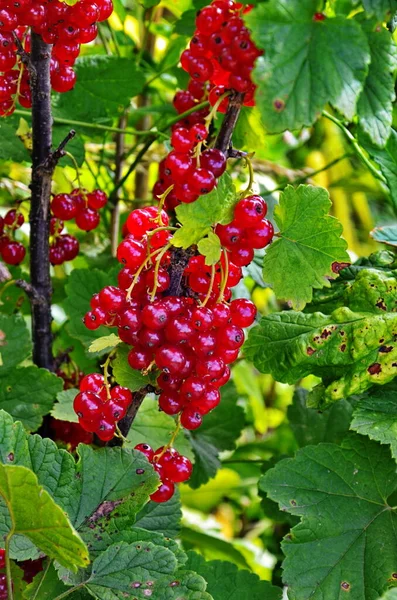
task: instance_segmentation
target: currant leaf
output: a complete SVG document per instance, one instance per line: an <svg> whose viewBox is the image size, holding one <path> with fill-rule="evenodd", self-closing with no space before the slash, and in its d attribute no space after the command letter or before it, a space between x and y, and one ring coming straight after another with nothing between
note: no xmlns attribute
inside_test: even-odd
<svg viewBox="0 0 397 600"><path fill-rule="evenodd" d="M56 419L69 422L78 423L78 418L76 413L73 408L73 403L74 399L78 392L78 390L74 388L70 388L72 389L64 390L57 394L57 401L53 407L51 411L51 415Z"/></svg>
<svg viewBox="0 0 397 600"><path fill-rule="evenodd" d="M395 389L388 390L387 387L380 390L374 388L358 401L355 407L351 424L351 429L362 435L366 435L371 439L381 443L390 445L392 456L397 460L397 401Z"/></svg>
<svg viewBox="0 0 397 600"><path fill-rule="evenodd" d="M111 335L101 337L97 339L92 342L89 347L89 352L91 353L104 352L108 352L112 350L121 343L120 338L114 334L109 334Z"/></svg>
<svg viewBox="0 0 397 600"><path fill-rule="evenodd" d="M26 467L5 465L0 465L0 494L5 501L10 514L12 526L10 537L15 534L26 536L46 554L73 570L87 565L89 561L88 551L85 545L66 517L62 508L55 503L48 492L40 486L36 475Z"/></svg>
<svg viewBox="0 0 397 600"><path fill-rule="evenodd" d="M389 31L382 27L375 21L370 21L363 26L366 34L371 54L371 62L363 90L358 101L357 110L360 127L369 137L372 143L380 147L384 147L391 133L393 102L395 98L393 74L397 66L397 48Z"/></svg>
<svg viewBox="0 0 397 600"><path fill-rule="evenodd" d="M186 567L200 574L207 582L207 590L212 596L214 600L281 600L282 596L282 590L272 585L266 581L261 581L257 575L246 570L240 570L233 563L219 560L206 561L203 556L189 550L188 555L188 561Z"/></svg>
<svg viewBox="0 0 397 600"><path fill-rule="evenodd" d="M176 208L176 212L178 219L182 225L176 232L171 240L172 244L177 247L187 248L192 245L200 242L200 240L210 233L212 226L218 223L225 224L231 222L233 217L233 209L238 199L235 187L229 174L225 173L220 177L217 186L209 193L201 197L193 203L180 205Z"/></svg>
<svg viewBox="0 0 397 600"><path fill-rule="evenodd" d="M221 254L221 244L218 236L212 232L209 232L207 236L199 241L198 246L199 253L205 256L205 265L214 265L220 260Z"/></svg>
<svg viewBox="0 0 397 600"><path fill-rule="evenodd" d="M20 315L12 315L0 314L0 377L6 374L29 356L31 349L31 343L28 329L24 318Z"/></svg>
<svg viewBox="0 0 397 600"><path fill-rule="evenodd" d="M370 54L367 40L358 23L341 16L319 20L312 19L319 7L317 0L270 0L254 9L247 17L255 41L259 47L267 51L259 60L254 73L258 87L256 97L266 131L273 133L298 129L312 124L319 116L327 103L333 104L348 120L353 118L358 97L363 88L370 60Z"/></svg>
<svg viewBox="0 0 397 600"><path fill-rule="evenodd" d="M116 356L112 363L114 376L118 384L128 388L133 392L137 391L146 386L150 383L150 379L148 375L143 375L142 372L131 368L128 362L128 354L130 349L126 344L118 346Z"/></svg>
<svg viewBox="0 0 397 600"><path fill-rule="evenodd" d="M330 316L319 313L307 314L292 311L276 313L263 317L259 325L251 329L245 347L245 354L262 373L270 373L278 381L292 384L310 373L323 378L325 389L318 389L319 396L313 395L310 400L310 405L324 405L363 391L375 384L383 384L392 380L396 375L397 355L394 335L397 325L397 313L379 311L375 314L367 313L356 313L345 307L335 310Z"/></svg>
<svg viewBox="0 0 397 600"><path fill-rule="evenodd" d="M349 592L351 600L376 600L388 587L397 562L396 527L396 510L389 505L388 498L395 492L397 485L395 461L391 459L389 449L356 434L346 439L341 446L330 444L310 446L298 451L295 458L282 460L261 478L260 485L270 498L278 502L282 510L301 517L301 523L292 529L290 539L283 542L284 562L284 581L288 584L289 596L295 600L305 600L309 597L316 598L329 598ZM381 550L387 545L387 554Z"/></svg>
<svg viewBox="0 0 397 600"><path fill-rule="evenodd" d="M347 243L341 238L342 226L336 219L327 214L331 206L329 195L325 189L308 185L300 185L297 189L289 185L280 196L280 202L274 212L274 218L280 230L280 237L269 246L264 259L263 268L264 279L273 287L277 297L291 301L294 308L300 311L312 298L313 288L321 288L330 285L325 276L332 275L332 262L349 262L349 257L346 251Z"/></svg>
<svg viewBox="0 0 397 600"><path fill-rule="evenodd" d="M371 157L379 166L386 180L394 210L397 213L397 130L392 129L390 136L384 148L378 148L363 136L360 142Z"/></svg>

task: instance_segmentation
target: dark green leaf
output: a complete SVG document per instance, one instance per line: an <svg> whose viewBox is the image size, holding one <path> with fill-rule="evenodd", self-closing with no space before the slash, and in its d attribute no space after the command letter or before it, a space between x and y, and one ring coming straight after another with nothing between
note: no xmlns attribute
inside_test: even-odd
<svg viewBox="0 0 397 600"><path fill-rule="evenodd" d="M0 314L0 378L28 357L31 351L31 345L29 333L24 318L19 315L12 315Z"/></svg>
<svg viewBox="0 0 397 600"><path fill-rule="evenodd" d="M237 406L237 395L234 387L231 383L221 389L222 397L221 402L216 409L204 417L202 426L197 430L189 433L189 437L194 451L195 459L195 464L193 473L189 483L191 487L196 488L205 483L214 476L221 465L219 457L220 452L224 450L234 450L236 442L244 426L244 413L241 407Z"/></svg>
<svg viewBox="0 0 397 600"><path fill-rule="evenodd" d="M374 16L383 21L386 17L390 18L390 17L397 9L397 0L363 0L363 4L366 11L368 12L369 16Z"/></svg>
<svg viewBox="0 0 397 600"><path fill-rule="evenodd" d="M389 226L377 227L373 229L370 233L371 237L376 241L382 243L392 246L397 246L397 225L391 225Z"/></svg>
<svg viewBox="0 0 397 600"><path fill-rule="evenodd" d="M41 425L43 416L49 413L53 406L57 395L63 388L63 384L62 380L45 369L40 369L35 366L15 368L7 373L7 377L0 379L0 409L4 410L23 423L27 430L34 431L38 429Z"/></svg>
<svg viewBox="0 0 397 600"><path fill-rule="evenodd" d="M288 408L288 418L290 425L298 444L301 447L322 442L331 442L339 444L348 433L353 409L351 404L345 400L340 400L327 409L323 411L307 407L307 399L308 391L301 389L297 389L294 395L293 403Z"/></svg>
<svg viewBox="0 0 397 600"><path fill-rule="evenodd" d="M215 600L281 600L282 596L282 590L273 586L268 581L261 581L257 575L246 570L239 570L233 563L222 561L206 561L204 557L194 552L188 552L188 562L186 567L200 574L207 582L207 590Z"/></svg>
<svg viewBox="0 0 397 600"><path fill-rule="evenodd" d="M117 347L116 357L112 362L113 374L118 384L126 387L134 392L146 386L151 382L147 375L143 375L140 371L131 368L128 362L128 355L130 348L124 344Z"/></svg>
<svg viewBox="0 0 397 600"><path fill-rule="evenodd" d="M396 463L391 459L389 449L360 436L353 436L342 443L342 447L330 443L307 447L298 451L296 458L283 460L273 469L263 476L261 484L271 498L279 503L281 509L302 517L302 522L292 529L289 540L283 542L283 550L286 557L284 564L284 580L288 585L288 595L295 600L305 600L309 598L344 598L346 594L352 600L375 600L387 589L397 563L397 526L395 510L388 505L388 499L397 487Z"/></svg>
<svg viewBox="0 0 397 600"><path fill-rule="evenodd" d="M393 129L385 147L383 148L379 148L369 142L369 140L363 139L361 140L361 144L367 151L371 157L379 166L386 180L395 212L397 211L397 132Z"/></svg>
<svg viewBox="0 0 397 600"><path fill-rule="evenodd" d="M374 145L381 147L385 146L390 135L391 131L393 107L393 100L395 99L393 73L397 67L397 49L390 32L372 20L364 29L366 33L371 54L371 63L365 85L358 102L357 109L360 127L367 134Z"/></svg>
<svg viewBox="0 0 397 600"><path fill-rule="evenodd" d="M85 56L78 59L76 66L77 83L72 91L66 94L61 94L58 100L56 114L76 120L99 121L116 114L122 109L128 106L132 98L141 92L145 82L143 75L137 68L133 59L110 56L97 56Z"/></svg>
<svg viewBox="0 0 397 600"><path fill-rule="evenodd" d="M11 117L3 118L0 121L0 135L1 139L0 150L0 159L8 162L8 160L17 162L30 161L30 156L22 141L18 138L16 133L20 119L15 116Z"/></svg>
<svg viewBox="0 0 397 600"><path fill-rule="evenodd" d="M370 439L375 440L383 444L390 444L392 455L397 460L397 396L396 391L390 391L386 388L374 388L366 395L359 400L353 414L351 429L360 434L369 436Z"/></svg>
<svg viewBox="0 0 397 600"><path fill-rule="evenodd" d="M167 537L176 538L180 529L180 521L182 516L181 505L178 490L171 499L164 503L159 503L150 502L144 506L142 510L137 514L135 526L147 530L160 533Z"/></svg>
<svg viewBox="0 0 397 600"><path fill-rule="evenodd" d="M259 59L255 72L255 76L258 87L256 98L266 130L272 133L298 129L305 125L311 125L319 116L327 103L331 103L348 119L353 119L356 104L367 74L370 55L367 40L358 23L340 16L319 21L313 21L314 14L322 8L322 3L315 0L270 0L254 9L247 17L254 39L260 48L265 50L265 55Z"/></svg>

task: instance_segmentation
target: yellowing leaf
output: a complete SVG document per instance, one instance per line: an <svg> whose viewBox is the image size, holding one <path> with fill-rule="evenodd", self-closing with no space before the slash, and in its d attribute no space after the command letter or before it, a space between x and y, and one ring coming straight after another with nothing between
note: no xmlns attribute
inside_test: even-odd
<svg viewBox="0 0 397 600"><path fill-rule="evenodd" d="M214 265L220 260L221 254L221 245L220 240L218 236L212 232L209 232L207 236L201 240L198 244L198 249L200 253L205 257L205 265Z"/></svg>
<svg viewBox="0 0 397 600"><path fill-rule="evenodd" d="M21 466L0 465L0 494L4 499L10 514L12 526L8 536L17 535L23 535L30 539L38 548L64 566L73 570L79 567L85 567L89 562L89 556L88 551L84 543L69 521L62 508L58 506L46 490L39 485L37 477L31 470Z"/></svg>
<svg viewBox="0 0 397 600"><path fill-rule="evenodd" d="M121 343L120 338L114 334L110 334L110 335L99 338L95 340L90 344L89 349L89 353L94 353L104 351L109 351Z"/></svg>

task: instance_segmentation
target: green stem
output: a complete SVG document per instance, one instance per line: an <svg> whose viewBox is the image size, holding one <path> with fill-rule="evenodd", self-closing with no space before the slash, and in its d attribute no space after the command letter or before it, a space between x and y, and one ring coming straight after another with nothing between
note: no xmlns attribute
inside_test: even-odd
<svg viewBox="0 0 397 600"><path fill-rule="evenodd" d="M54 116L53 120L55 124L63 124L72 126L99 130L112 132L117 133L124 133L134 135L147 136L153 133L149 131L141 131L131 128L122 129L115 127L80 121L62 118ZM31 117L31 113L28 111L19 109L15 109L14 114L29 117Z"/></svg>
<svg viewBox="0 0 397 600"><path fill-rule="evenodd" d="M72 587L65 592L53 599L56 600L61 600L64 598L65 598L79 589L83 588L85 584L86 583L82 583L78 585L73 587Z"/></svg>
<svg viewBox="0 0 397 600"><path fill-rule="evenodd" d="M352 154L347 153L331 161L327 164L322 167L303 176L297 178L285 184L279 186L271 190L264 193L264 195L270 195L278 191L283 191L287 185L296 185L302 183L315 176L331 168L335 165L344 160L353 156Z"/></svg>
<svg viewBox="0 0 397 600"><path fill-rule="evenodd" d="M346 137L351 143L357 155L367 167L375 178L386 184L386 180L382 174L370 161L365 155L357 140L350 131L340 120L331 114L326 111L323 111L322 115L326 118L330 120L339 127Z"/></svg>
<svg viewBox="0 0 397 600"><path fill-rule="evenodd" d="M110 25L108 21L106 22L109 30L112 41L115 48L116 53L119 58L121 55L120 49L117 41L115 33L113 29Z"/></svg>
<svg viewBox="0 0 397 600"><path fill-rule="evenodd" d="M13 590L11 570L10 551L10 541L12 533L11 531L7 536L5 540L5 552L6 572L6 576L8 596L8 600L13 600L14 596L13 595Z"/></svg>

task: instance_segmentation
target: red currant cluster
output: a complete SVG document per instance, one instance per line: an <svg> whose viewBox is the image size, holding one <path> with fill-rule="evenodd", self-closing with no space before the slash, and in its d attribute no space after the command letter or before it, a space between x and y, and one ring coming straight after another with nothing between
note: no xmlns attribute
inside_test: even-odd
<svg viewBox="0 0 397 600"><path fill-rule="evenodd" d="M256 59L261 53L253 42L241 16L244 11L242 5L231 0L215 0L212 4L199 11L196 21L197 30L190 43L189 49L184 51L181 56L181 65L191 76L187 89L176 93L173 103L176 110L180 114L192 109L201 102L208 99L215 111L226 112L229 100L227 93L236 91L244 94L244 105L253 107L255 87L251 80L251 73ZM193 112L173 127L171 139L172 150L160 164L159 177L153 189L154 198L158 200L168 191L165 200L165 209L172 210L182 202L189 203L195 201L199 196L210 192L226 168L226 159L222 152L214 148L201 149L207 142L212 114L205 108Z"/></svg>
<svg viewBox="0 0 397 600"><path fill-rule="evenodd" d="M186 457L182 455L175 449L171 447L167 448L161 447L154 452L152 448L147 444L141 443L134 448L144 454L153 465L155 470L160 475L161 484L157 490L150 496L151 500L158 503L162 503L168 501L173 496L175 489L175 483L179 483L186 482L190 477L193 469L191 461Z"/></svg>
<svg viewBox="0 0 397 600"><path fill-rule="evenodd" d="M243 328L251 326L257 311L252 301L242 299L231 301L231 288L239 282L242 276L241 264L248 264L253 256L253 247L263 247L270 241L273 231L270 223L265 218L267 207L265 201L256 195L237 202L234 219L242 219L238 231L234 233L235 222L224 227L226 243L221 260L212 267L205 266L205 258L199 254L191 257L182 275L183 296L166 295L170 285L171 257L169 240L171 236L167 214L153 207L131 211L126 222L126 237L118 246L117 257L123 265L118 277L118 286L107 286L91 299L91 310L83 317L87 328L93 330L102 325L117 327L119 338L132 347L128 355L128 362L132 368L145 372L157 368L157 383L156 392L159 396L159 408L167 414L177 416L181 426L189 430L197 429L202 424L203 418L221 402L219 388L229 380L230 374L229 364L236 360L244 340ZM164 474L164 497L168 499L172 486L165 480L178 481ZM267 232L266 237L261 231L265 226ZM97 400L94 410L102 404ZM237 264L230 260L235 257Z"/></svg>
<svg viewBox="0 0 397 600"><path fill-rule="evenodd" d="M26 250L22 243L15 241L14 236L15 231L23 225L24 221L24 217L18 208L9 210L4 217L0 217L0 253L3 260L6 264L13 265L17 265L22 262L26 254Z"/></svg>
<svg viewBox="0 0 397 600"><path fill-rule="evenodd" d="M69 221L74 219L78 228L84 231L90 231L98 227L100 220L100 215L98 211L106 205L107 201L107 197L105 193L98 189L90 193L86 193L77 188L73 190L70 194L59 194L53 197L51 204L52 216L50 226L50 233L52 237L50 241L50 260L53 265L59 265L67 261L73 260L77 255L79 251L79 245L78 241L74 236L67 234L62 234L64 226L64 221Z"/></svg>
<svg viewBox="0 0 397 600"><path fill-rule="evenodd" d="M101 440L106 442L112 439L116 430L116 423L125 416L128 408L132 401L132 394L127 388L117 385L111 387L102 375L98 373L94 373L85 376L80 383L80 391L75 397L73 406L75 411L79 418L79 425L87 432L92 433L96 433Z"/></svg>
<svg viewBox="0 0 397 600"><path fill-rule="evenodd" d="M75 450L80 443L87 444L93 444L93 434L85 431L78 423L69 422L51 418L50 421L50 427L53 433L53 439L62 442L67 445L68 449L71 451Z"/></svg>
<svg viewBox="0 0 397 600"><path fill-rule="evenodd" d="M245 106L253 106L256 86L252 81L251 76L255 61L262 54L253 41L241 15L251 9L231 0L214 0L211 4L198 12L196 19L196 31L190 43L189 48L181 54L181 64L183 69L188 72L192 80L204 84L209 81L209 101L213 106L228 88L244 94L244 102ZM226 98L224 103L219 107L222 112L226 111L229 102Z"/></svg>
<svg viewBox="0 0 397 600"><path fill-rule="evenodd" d="M97 35L96 23L107 19L113 11L113 0L80 0L72 7L65 2L57 0L3 0L0 9L0 73L4 73L0 78L0 116L8 116L15 110L14 95L22 106L28 109L31 105L31 97L28 71L18 56L19 51L14 35L18 36L20 44L26 52L30 52L30 29L41 36L46 43L53 44L51 67L51 84L55 92L69 92L74 86L76 78L73 66L80 52L80 45L94 41Z"/></svg>

